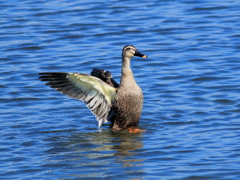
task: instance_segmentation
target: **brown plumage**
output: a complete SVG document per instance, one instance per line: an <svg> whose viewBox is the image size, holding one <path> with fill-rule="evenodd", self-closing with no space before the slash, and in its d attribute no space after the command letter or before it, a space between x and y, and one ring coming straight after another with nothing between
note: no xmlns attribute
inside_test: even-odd
<svg viewBox="0 0 240 180"><path fill-rule="evenodd" d="M48 81L47 85L52 85L49 87L55 88L63 94L76 99L83 101L96 117L100 128L103 122L111 121L111 129L118 130L125 129L132 126L136 126L139 122L142 110L143 99L143 95L141 89L137 84L134 78L132 71L130 67L130 61L131 57L135 56L144 57L148 57L140 53L133 45L128 45L123 48L122 53L122 75L120 85L114 81L109 71L95 69L91 72L91 76L89 75L74 73L39 73L42 81Z"/></svg>

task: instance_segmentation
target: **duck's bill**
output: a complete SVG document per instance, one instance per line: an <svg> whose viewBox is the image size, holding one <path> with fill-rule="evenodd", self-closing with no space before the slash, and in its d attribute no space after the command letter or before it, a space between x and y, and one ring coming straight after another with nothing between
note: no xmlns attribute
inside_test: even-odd
<svg viewBox="0 0 240 180"><path fill-rule="evenodd" d="M143 58L147 58L147 55L145 55L141 53L138 51L136 51L134 55L134 56L138 56Z"/></svg>

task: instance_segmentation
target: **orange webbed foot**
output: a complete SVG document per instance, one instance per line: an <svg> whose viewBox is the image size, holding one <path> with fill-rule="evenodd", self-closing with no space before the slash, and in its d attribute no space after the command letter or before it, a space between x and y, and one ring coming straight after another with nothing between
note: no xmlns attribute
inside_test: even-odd
<svg viewBox="0 0 240 180"><path fill-rule="evenodd" d="M128 131L131 133L141 133L145 131L137 128L128 128Z"/></svg>

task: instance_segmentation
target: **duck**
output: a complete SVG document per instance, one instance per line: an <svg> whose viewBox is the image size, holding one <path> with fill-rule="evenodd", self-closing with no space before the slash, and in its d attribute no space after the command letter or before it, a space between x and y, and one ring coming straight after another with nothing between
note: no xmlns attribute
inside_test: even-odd
<svg viewBox="0 0 240 180"><path fill-rule="evenodd" d="M130 66L130 62L132 57L137 56L143 58L147 58L147 56L138 51L136 47L132 45L125 45L122 50L122 58L121 79L119 84L114 80L110 72L111 71L107 71L99 69L93 69L90 75L78 73L56 72L43 72L39 73L41 81L47 81L46 85L50 85L50 87L56 90L69 97L83 101L95 116L98 122L99 129L102 125L102 124L107 122L111 122L110 128L114 131L117 131L126 129L130 132L142 132L142 130L136 128L139 123L142 111L143 101L143 94L141 89L136 82L132 71Z"/></svg>

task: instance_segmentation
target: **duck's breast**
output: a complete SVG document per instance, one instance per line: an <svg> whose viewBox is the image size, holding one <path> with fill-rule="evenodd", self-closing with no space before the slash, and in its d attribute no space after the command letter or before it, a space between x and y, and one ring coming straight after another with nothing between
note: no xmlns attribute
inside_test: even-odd
<svg viewBox="0 0 240 180"><path fill-rule="evenodd" d="M124 122L126 126L137 125L140 119L141 114L142 110L143 98L142 90L140 88L137 84L133 84L128 86L127 86L119 88L119 89L116 96L117 112L117 118L120 122L120 120Z"/></svg>

